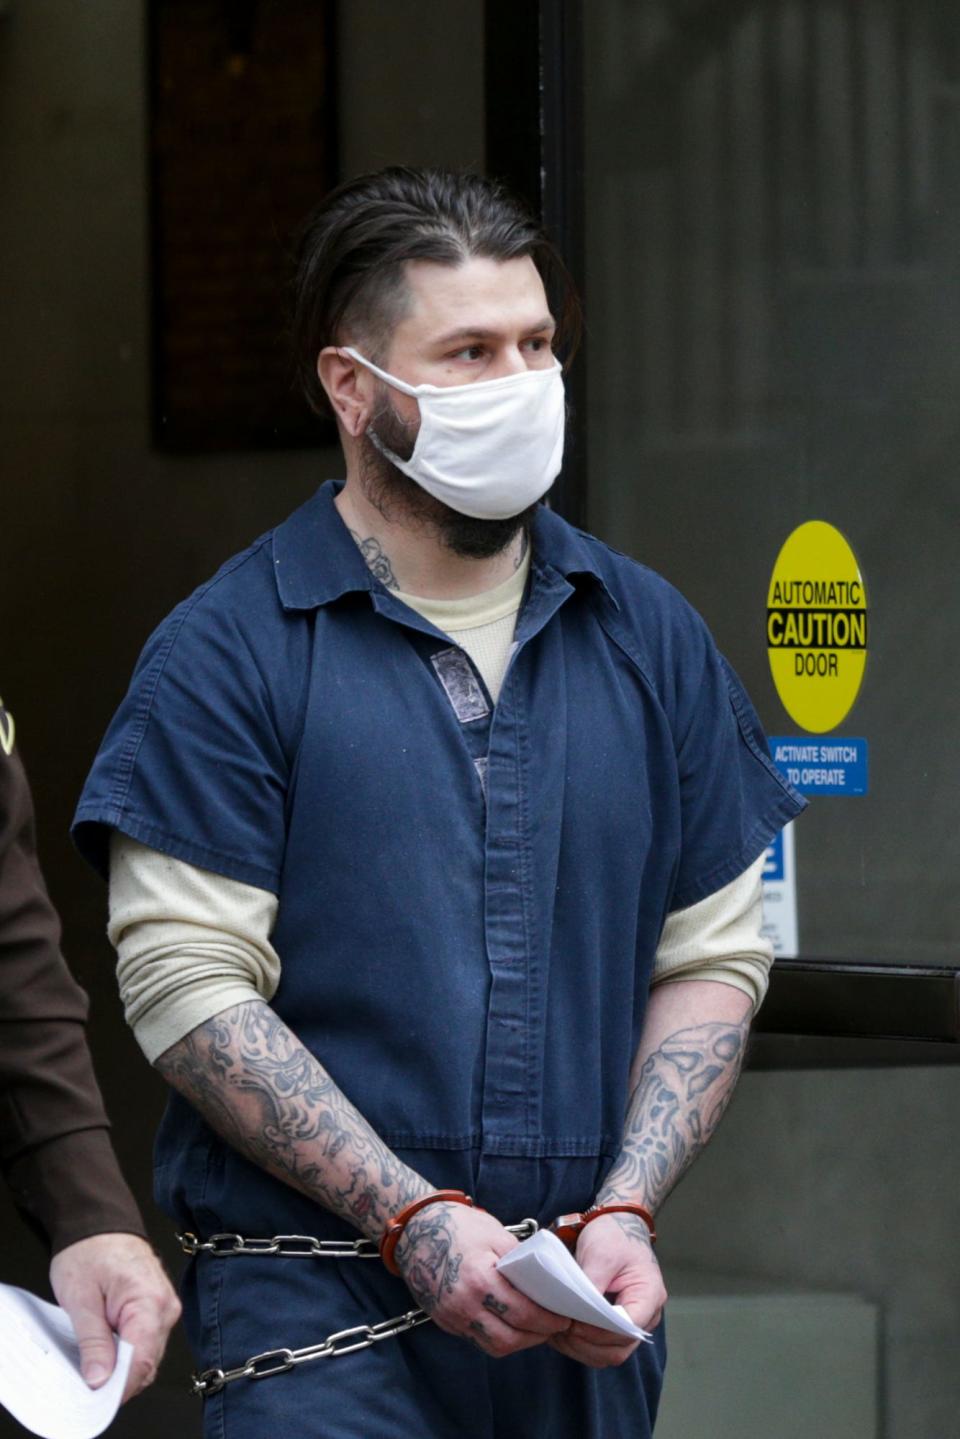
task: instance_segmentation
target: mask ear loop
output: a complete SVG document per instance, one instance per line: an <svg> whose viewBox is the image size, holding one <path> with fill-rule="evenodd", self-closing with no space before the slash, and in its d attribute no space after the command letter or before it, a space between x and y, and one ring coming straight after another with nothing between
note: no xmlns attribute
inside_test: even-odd
<svg viewBox="0 0 960 1439"><path fill-rule="evenodd" d="M387 372L367 359L351 346L338 347L338 353L343 353L360 364L390 386L414 398L420 398L421 387L412 386Z"/></svg>
<svg viewBox="0 0 960 1439"><path fill-rule="evenodd" d="M363 366L387 384L420 401L418 390L381 369L363 356L351 346L336 346L337 353L346 355ZM383 458L413 479L409 467L409 461L404 460L382 442L369 423L365 432L366 437ZM419 438L419 433L415 442L415 448Z"/></svg>

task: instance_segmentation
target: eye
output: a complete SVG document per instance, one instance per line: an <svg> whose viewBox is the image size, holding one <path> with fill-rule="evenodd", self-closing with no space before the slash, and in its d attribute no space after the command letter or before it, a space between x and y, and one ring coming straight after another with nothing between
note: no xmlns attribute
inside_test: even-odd
<svg viewBox="0 0 960 1439"><path fill-rule="evenodd" d="M454 358L472 361L481 359L485 352L484 347L478 344L463 348L455 353Z"/></svg>

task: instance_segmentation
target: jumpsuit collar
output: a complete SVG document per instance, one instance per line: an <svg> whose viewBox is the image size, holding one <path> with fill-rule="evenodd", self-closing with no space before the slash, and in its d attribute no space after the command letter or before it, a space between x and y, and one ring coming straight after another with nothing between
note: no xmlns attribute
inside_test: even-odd
<svg viewBox="0 0 960 1439"><path fill-rule="evenodd" d="M339 481L328 481L274 531L272 543L275 581L281 603L286 611L306 611L319 608L352 593L369 593L375 609L407 623L412 612L371 573L333 503L343 483ZM535 515L532 527L532 601L538 590L551 592L555 600L583 586L599 586L611 604L617 605L605 582L597 560L598 543L572 527L542 504ZM434 633L433 627L422 621L428 633Z"/></svg>

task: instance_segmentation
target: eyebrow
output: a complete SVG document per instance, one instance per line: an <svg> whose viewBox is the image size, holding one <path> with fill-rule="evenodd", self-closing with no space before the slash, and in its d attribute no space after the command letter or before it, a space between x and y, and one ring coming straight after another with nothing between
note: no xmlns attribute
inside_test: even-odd
<svg viewBox="0 0 960 1439"><path fill-rule="evenodd" d="M433 343L439 345L446 345L461 340L499 338L503 331L481 326L466 326L447 333L436 338ZM556 323L552 315L548 315L537 322L524 328L524 334L537 334L543 331L556 329Z"/></svg>

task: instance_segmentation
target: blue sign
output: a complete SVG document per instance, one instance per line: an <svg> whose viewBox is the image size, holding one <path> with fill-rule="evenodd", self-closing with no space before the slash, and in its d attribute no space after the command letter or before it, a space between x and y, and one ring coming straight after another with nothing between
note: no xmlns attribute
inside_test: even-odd
<svg viewBox="0 0 960 1439"><path fill-rule="evenodd" d="M865 738L821 737L800 736L796 737L769 737L768 742L773 762L782 774L802 793L812 795L865 795L868 791L868 746Z"/></svg>
<svg viewBox="0 0 960 1439"><path fill-rule="evenodd" d="M782 883L785 877L784 846L783 830L780 830L765 851L761 880Z"/></svg>

